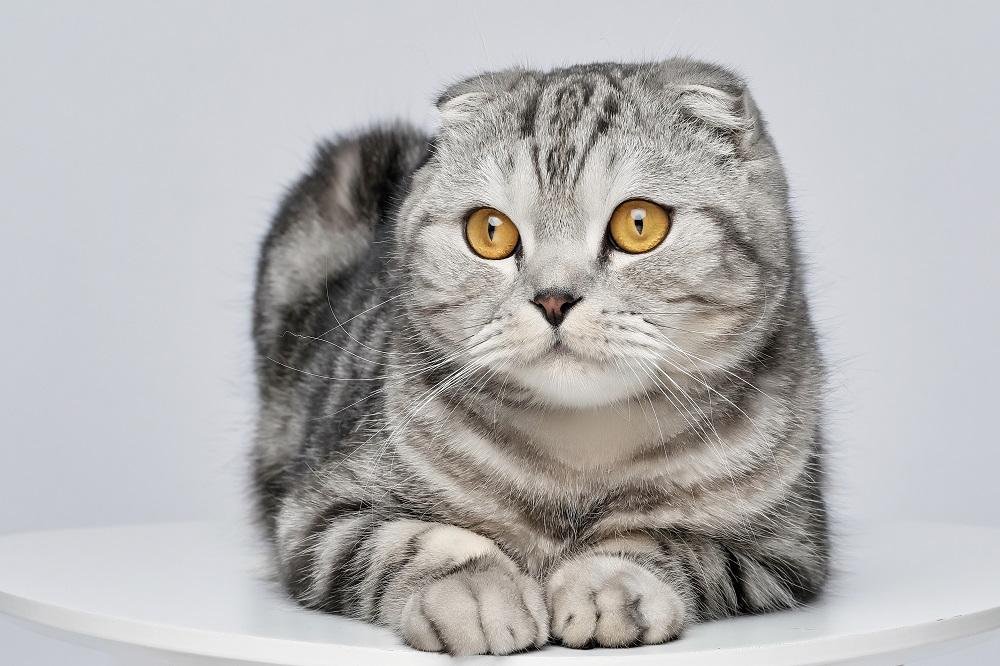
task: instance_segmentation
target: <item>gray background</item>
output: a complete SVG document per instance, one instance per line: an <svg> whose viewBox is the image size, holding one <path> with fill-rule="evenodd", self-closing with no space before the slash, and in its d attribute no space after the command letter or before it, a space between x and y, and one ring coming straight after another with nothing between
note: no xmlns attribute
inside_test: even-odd
<svg viewBox="0 0 1000 666"><path fill-rule="evenodd" d="M685 53L734 65L748 77L784 157L811 271L811 289L833 374L834 499L841 531L875 520L914 518L1000 525L1000 458L994 426L998 356L997 184L1000 8L991 3L771 3L505 2L383 3L4 3L0 11L0 334L3 443L0 447L0 531L189 518L242 519L242 472L252 410L248 313L255 249L277 197L304 165L317 137L397 115L433 125L429 101L445 82L477 70L522 63L545 67L582 61L650 59ZM104 664L103 657L41 638L0 621L0 663ZM988 644L965 654L964 664L992 662L1000 652Z"/></svg>

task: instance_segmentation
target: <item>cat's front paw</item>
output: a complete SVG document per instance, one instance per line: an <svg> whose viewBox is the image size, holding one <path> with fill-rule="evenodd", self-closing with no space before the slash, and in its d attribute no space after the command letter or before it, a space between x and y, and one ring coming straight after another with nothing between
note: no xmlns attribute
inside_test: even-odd
<svg viewBox="0 0 1000 666"><path fill-rule="evenodd" d="M640 565L628 559L612 555L591 555L569 561L557 569L546 585L552 635L567 647L583 647L595 645L610 647L662 643L680 635L686 620L685 603L673 588Z"/></svg>
<svg viewBox="0 0 1000 666"><path fill-rule="evenodd" d="M421 650L447 652L453 655L488 654L502 655L526 649L541 647L548 641L547 615L542 592L537 582L517 571L512 562L499 561L494 557L472 559L461 567L443 577L429 582L412 593L402 611L401 632L404 639L411 646Z"/></svg>

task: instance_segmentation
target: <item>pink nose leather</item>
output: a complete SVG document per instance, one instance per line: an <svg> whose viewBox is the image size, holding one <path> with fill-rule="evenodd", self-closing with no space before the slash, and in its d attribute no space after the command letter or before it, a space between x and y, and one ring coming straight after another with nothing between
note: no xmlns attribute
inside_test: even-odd
<svg viewBox="0 0 1000 666"><path fill-rule="evenodd" d="M554 326L558 326L563 320L568 312L580 299L566 292L548 291L543 292L539 292L532 301L537 306L541 309L543 314L548 322Z"/></svg>

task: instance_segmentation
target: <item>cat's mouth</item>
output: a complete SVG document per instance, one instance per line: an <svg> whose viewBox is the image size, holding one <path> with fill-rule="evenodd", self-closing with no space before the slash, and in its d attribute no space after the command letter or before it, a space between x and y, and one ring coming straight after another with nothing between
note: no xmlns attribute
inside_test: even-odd
<svg viewBox="0 0 1000 666"><path fill-rule="evenodd" d="M579 354L572 349L566 342L564 338L557 331L550 346L543 356L554 356L565 357L580 358Z"/></svg>
<svg viewBox="0 0 1000 666"><path fill-rule="evenodd" d="M595 359L589 357L566 342L563 337L557 335L549 348L542 353L539 360L545 361L566 362L574 362L580 364L591 365L595 365Z"/></svg>

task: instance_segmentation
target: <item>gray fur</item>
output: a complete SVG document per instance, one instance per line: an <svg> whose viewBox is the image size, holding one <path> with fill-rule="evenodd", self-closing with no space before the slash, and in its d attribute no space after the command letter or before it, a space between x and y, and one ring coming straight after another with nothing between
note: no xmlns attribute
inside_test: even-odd
<svg viewBox="0 0 1000 666"><path fill-rule="evenodd" d="M624 645L672 640L688 622L801 605L817 595L828 574L828 542L823 494L821 417L822 365L806 303L782 166L744 81L722 68L683 59L641 65L594 64L552 71L507 70L462 81L440 95L442 127L433 139L405 126L378 128L321 146L313 168L288 194L264 244L259 266L254 325L261 407L253 462L260 517L275 548L276 565L291 595L307 606L388 625L419 649L500 654L541 645L550 636L566 645ZM642 256L620 253L607 241L607 221L618 203L632 197L653 200L670 209L673 226L663 245ZM513 257L493 262L473 255L463 236L464 216L481 205L501 209L518 225L522 242ZM581 298L557 329L529 301L542 290L559 290ZM457 619L441 609L465 607Z"/></svg>

